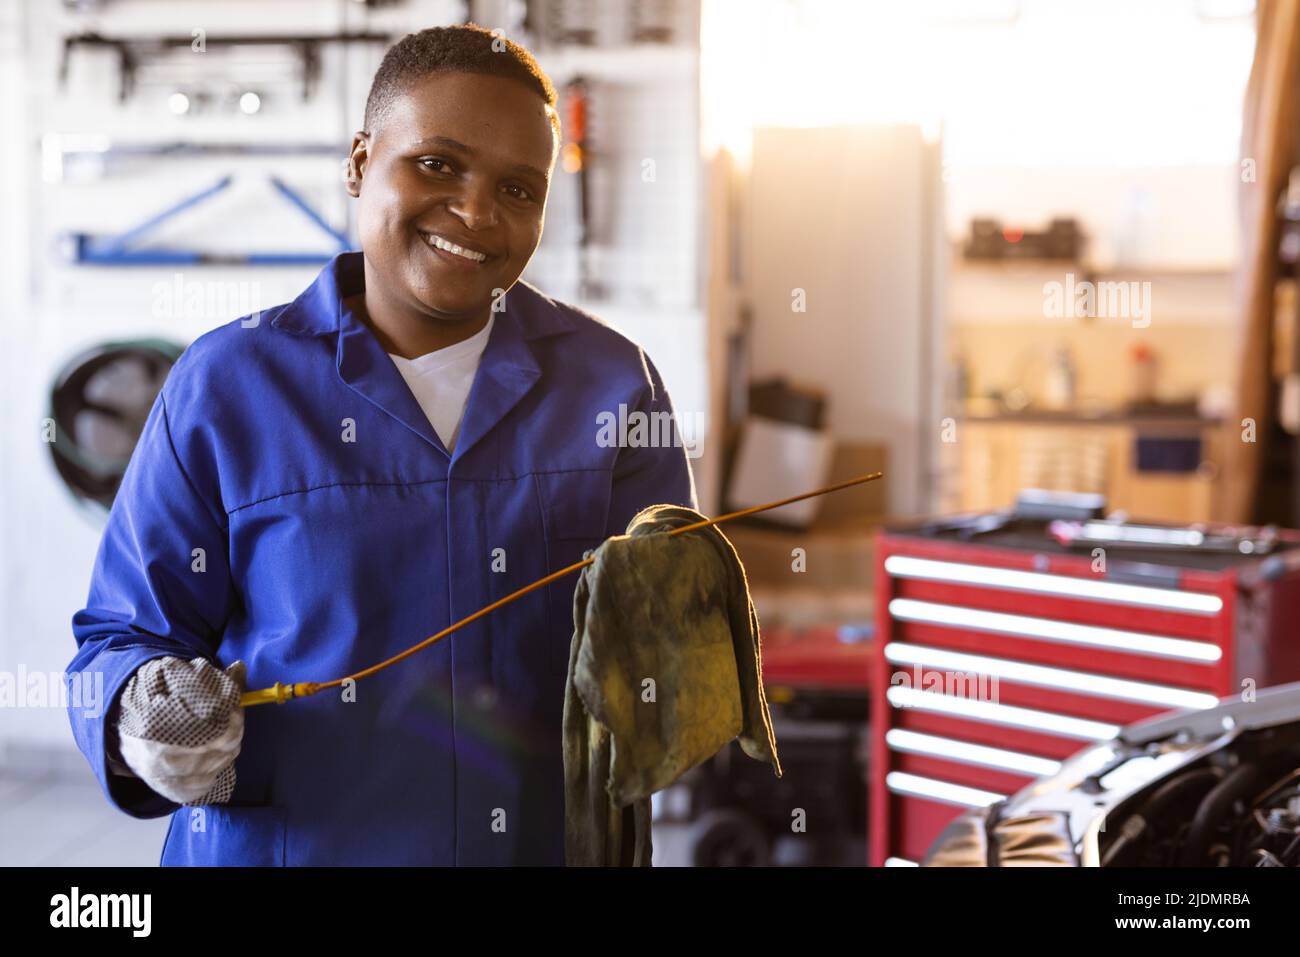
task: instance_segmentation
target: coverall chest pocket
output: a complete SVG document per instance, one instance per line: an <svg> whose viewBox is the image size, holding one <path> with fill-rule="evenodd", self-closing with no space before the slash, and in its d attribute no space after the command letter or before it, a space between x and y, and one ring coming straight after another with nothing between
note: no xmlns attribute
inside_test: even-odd
<svg viewBox="0 0 1300 957"><path fill-rule="evenodd" d="M543 511L549 573L582 560L586 551L597 548L606 538L612 483L612 470L591 469L537 474ZM552 671L559 674L567 671L573 628L573 596L579 573L573 573L548 586L549 652Z"/></svg>

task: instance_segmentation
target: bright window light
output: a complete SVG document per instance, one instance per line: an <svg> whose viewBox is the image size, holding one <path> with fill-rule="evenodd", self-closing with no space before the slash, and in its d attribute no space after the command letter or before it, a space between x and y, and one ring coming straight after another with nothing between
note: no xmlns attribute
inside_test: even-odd
<svg viewBox="0 0 1300 957"><path fill-rule="evenodd" d="M955 4L948 0L704 0L701 31L704 145L708 153L722 145L745 157L750 129L759 125L814 126L859 123L911 123L943 131L946 164L952 167L1005 166L1129 167L1235 163L1242 101L1253 54L1254 24L1248 10L1235 17L1206 17L1194 0L1024 0L1018 3Z"/></svg>

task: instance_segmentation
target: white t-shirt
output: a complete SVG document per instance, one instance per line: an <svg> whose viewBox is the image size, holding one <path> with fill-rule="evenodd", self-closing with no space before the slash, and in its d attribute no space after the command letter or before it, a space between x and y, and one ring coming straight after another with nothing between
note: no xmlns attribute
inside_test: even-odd
<svg viewBox="0 0 1300 957"><path fill-rule="evenodd" d="M389 354L441 440L449 452L453 451L468 397L481 356L487 344L494 321L494 314L481 331L466 340L412 359Z"/></svg>

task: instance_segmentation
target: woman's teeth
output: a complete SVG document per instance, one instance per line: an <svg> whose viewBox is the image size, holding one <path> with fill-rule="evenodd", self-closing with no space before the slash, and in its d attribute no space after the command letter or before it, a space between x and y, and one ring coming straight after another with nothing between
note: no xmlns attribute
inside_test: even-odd
<svg viewBox="0 0 1300 957"><path fill-rule="evenodd" d="M464 248L443 239L435 235L429 235L426 242L437 248L476 262L483 262L487 258L484 254Z"/></svg>

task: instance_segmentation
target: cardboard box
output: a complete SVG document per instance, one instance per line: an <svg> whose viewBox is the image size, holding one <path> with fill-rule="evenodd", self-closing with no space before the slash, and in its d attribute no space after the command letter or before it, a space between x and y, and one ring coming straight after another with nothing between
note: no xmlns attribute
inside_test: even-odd
<svg viewBox="0 0 1300 957"><path fill-rule="evenodd" d="M886 473L881 479L820 497L820 506L812 526L814 530L827 529L870 528L884 522L888 504L887 487L888 479L887 446L856 443L837 443L833 456L827 486L859 475L877 471Z"/></svg>
<svg viewBox="0 0 1300 957"><path fill-rule="evenodd" d="M856 527L849 532L813 529L805 532L746 527L723 528L737 550L752 587L844 589L870 590L873 582L874 568L873 527Z"/></svg>

